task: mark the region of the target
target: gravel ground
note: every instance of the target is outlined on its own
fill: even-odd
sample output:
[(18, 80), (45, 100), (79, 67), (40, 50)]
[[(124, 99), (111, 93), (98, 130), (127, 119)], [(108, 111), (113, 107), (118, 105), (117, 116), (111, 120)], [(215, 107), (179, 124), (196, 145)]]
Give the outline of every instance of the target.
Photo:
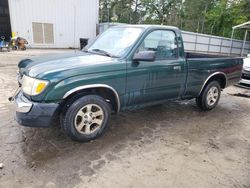
[(201, 112), (195, 105), (194, 101), (171, 102), (165, 105), (160, 105), (135, 111), (124, 112), (112, 117), (109, 129), (102, 137), (94, 141), (82, 144), (72, 141), (63, 134), (57, 126), (47, 129), (21, 127), (13, 119), (14, 109), (7, 99), (14, 91), (17, 86), (16, 75), (16, 66), (18, 61), (24, 57), (49, 53), (62, 53), (66, 50), (29, 50), (6, 53), (0, 53), (0, 164), (0, 187), (6, 188), (17, 187), (109, 187), (172, 187), (237, 187), (250, 188), (250, 99), (246, 97), (250, 90), (239, 88), (234, 86), (224, 90), (217, 108), (209, 112)]

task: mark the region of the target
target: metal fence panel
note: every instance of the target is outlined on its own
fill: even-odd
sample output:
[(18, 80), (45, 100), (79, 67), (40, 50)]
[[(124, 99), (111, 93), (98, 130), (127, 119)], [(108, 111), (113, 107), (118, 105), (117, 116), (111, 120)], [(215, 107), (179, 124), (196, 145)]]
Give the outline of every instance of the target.
[(246, 40), (245, 49), (243, 50), (243, 41), (233, 39), (232, 42), (230, 38), (219, 37), (217, 36), (203, 34), (184, 31), (182, 31), (182, 34), (184, 43), (185, 51), (190, 52), (204, 53), (205, 52), (212, 54), (231, 55), (236, 56), (240, 56), (242, 51), (243, 51), (243, 56), (244, 55), (250, 54), (250, 42)]

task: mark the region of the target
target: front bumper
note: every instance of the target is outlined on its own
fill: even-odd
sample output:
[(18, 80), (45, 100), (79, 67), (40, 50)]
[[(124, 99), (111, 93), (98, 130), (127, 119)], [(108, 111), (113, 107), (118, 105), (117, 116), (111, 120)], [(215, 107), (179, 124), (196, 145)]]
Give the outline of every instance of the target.
[(250, 80), (246, 79), (242, 79), (238, 82), (244, 84), (245, 84), (250, 86)]
[(239, 82), (240, 84), (249, 85), (250, 87), (250, 70), (248, 69), (243, 69), (241, 79)]
[(15, 120), (21, 125), (31, 127), (49, 127), (57, 118), (57, 111), (59, 104), (53, 103), (36, 103), (29, 100), (24, 96), (22, 92), (19, 92), (15, 97), (14, 102), (15, 100), (16, 113)]

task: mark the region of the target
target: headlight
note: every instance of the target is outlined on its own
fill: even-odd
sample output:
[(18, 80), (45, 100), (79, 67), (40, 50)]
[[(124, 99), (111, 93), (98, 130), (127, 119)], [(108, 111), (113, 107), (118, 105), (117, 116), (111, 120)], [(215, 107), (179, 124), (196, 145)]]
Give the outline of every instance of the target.
[(34, 96), (40, 94), (45, 89), (49, 82), (45, 80), (41, 80), (33, 78), (23, 75), (22, 82), (22, 91), (26, 94), (32, 96)]

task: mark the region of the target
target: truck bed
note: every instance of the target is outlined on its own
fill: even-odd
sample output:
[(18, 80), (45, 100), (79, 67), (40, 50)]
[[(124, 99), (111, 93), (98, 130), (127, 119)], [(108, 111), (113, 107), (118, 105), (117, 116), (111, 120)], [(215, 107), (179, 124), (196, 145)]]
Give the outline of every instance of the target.
[(225, 56), (213, 54), (207, 54), (199, 53), (189, 52), (184, 53), (186, 54), (186, 58), (188, 59), (192, 58), (190, 59), (197, 58), (227, 58), (230, 56)]
[(242, 64), (242, 58), (233, 57), (217, 55), (206, 54), (194, 53), (186, 53), (186, 60), (188, 68), (188, 73), (186, 85), (187, 90), (186, 91), (186, 95), (197, 95), (200, 91), (200, 87), (205, 81), (208, 77), (214, 73), (219, 72), (225, 75), (226, 79), (226, 85), (229, 85), (236, 84), (239, 80), (241, 76)]

